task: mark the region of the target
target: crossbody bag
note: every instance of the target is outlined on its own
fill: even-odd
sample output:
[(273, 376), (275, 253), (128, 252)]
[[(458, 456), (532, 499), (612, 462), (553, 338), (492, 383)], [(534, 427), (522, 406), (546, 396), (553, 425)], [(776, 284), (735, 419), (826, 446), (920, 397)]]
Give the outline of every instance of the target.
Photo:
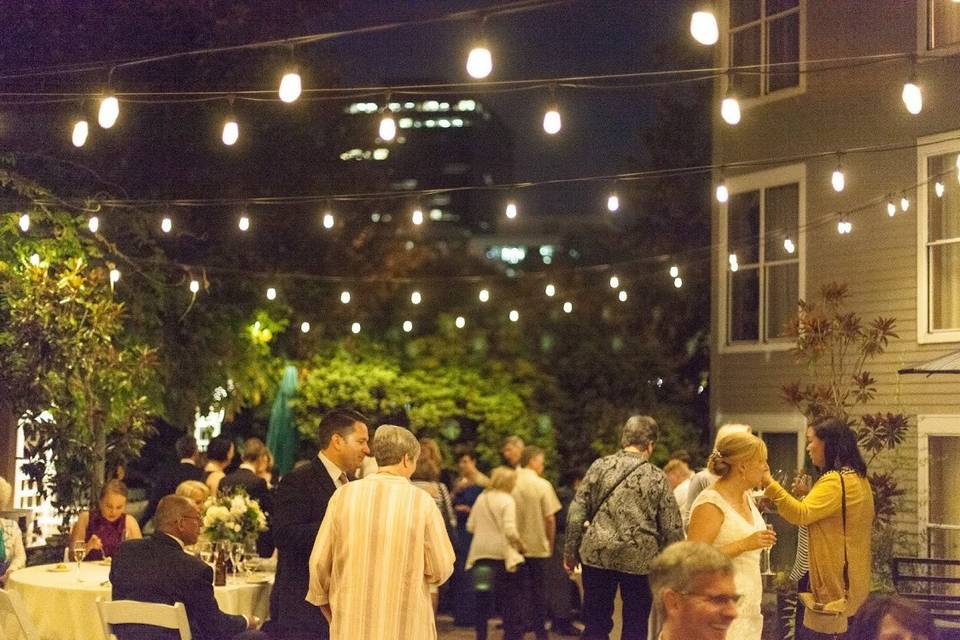
[(626, 473), (606, 492), (598, 503), (596, 507), (589, 516), (583, 523), (583, 528), (588, 529), (596, 516), (607, 500), (613, 493), (618, 488), (632, 475), (648, 462), (648, 460), (644, 460), (631, 469)]
[(843, 576), (844, 592), (843, 597), (824, 603), (817, 601), (815, 594), (811, 592), (799, 592), (798, 597), (806, 608), (826, 616), (846, 616), (847, 603), (850, 589), (846, 538), (846, 507), (845, 486), (842, 469), (839, 471), (841, 486), (841, 509), (844, 559), (843, 568)]

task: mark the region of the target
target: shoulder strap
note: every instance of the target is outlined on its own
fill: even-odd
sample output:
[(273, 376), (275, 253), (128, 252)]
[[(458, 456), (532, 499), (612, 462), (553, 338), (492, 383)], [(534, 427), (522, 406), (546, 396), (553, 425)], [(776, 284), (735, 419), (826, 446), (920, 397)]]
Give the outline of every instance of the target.
[(643, 460), (631, 469), (620, 478), (603, 496), (587, 519), (587, 522), (592, 522), (597, 513), (598, 513), (606, 501), (619, 486), (630, 476), (642, 467), (648, 460)]
[(845, 594), (848, 594), (850, 589), (846, 538), (846, 505), (845, 484), (842, 469), (838, 471), (840, 477), (841, 489), (841, 510), (842, 522), (844, 558), (843, 573), (844, 586)]

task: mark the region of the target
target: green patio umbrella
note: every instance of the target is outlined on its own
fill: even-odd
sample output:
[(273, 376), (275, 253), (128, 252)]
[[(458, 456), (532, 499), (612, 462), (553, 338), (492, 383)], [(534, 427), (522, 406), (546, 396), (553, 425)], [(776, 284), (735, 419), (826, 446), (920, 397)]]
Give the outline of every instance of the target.
[(289, 402), (296, 392), (297, 388), (297, 369), (291, 365), (287, 365), (284, 370), (283, 376), (273, 403), (270, 417), (266, 444), (273, 453), (277, 472), (282, 476), (292, 470), (296, 458), (299, 442), (298, 432), (293, 422), (293, 417)]

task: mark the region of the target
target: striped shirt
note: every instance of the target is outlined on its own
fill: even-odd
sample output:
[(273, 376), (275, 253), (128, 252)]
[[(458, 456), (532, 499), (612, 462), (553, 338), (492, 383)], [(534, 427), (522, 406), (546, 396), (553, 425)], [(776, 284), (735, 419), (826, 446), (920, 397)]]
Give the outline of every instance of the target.
[(429, 589), (430, 584), (442, 584), (453, 572), (454, 552), (443, 520), (433, 498), (403, 477), (379, 473), (339, 488), (331, 498), (310, 558), (310, 581), (306, 600), (315, 605), (329, 604), (332, 612), (330, 640), (377, 640), (436, 639), (437, 635)]

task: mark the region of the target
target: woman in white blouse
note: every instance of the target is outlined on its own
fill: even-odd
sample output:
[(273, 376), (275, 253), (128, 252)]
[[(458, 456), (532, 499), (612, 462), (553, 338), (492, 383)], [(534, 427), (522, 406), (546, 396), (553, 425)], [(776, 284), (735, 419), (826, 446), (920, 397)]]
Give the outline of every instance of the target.
[[(0, 518), (0, 588), (5, 586), (10, 573), (25, 566), (26, 558), (21, 532), (17, 523), (7, 519)], [(0, 509), (9, 508), (12, 498), (12, 488), (6, 480), (0, 477)]]

